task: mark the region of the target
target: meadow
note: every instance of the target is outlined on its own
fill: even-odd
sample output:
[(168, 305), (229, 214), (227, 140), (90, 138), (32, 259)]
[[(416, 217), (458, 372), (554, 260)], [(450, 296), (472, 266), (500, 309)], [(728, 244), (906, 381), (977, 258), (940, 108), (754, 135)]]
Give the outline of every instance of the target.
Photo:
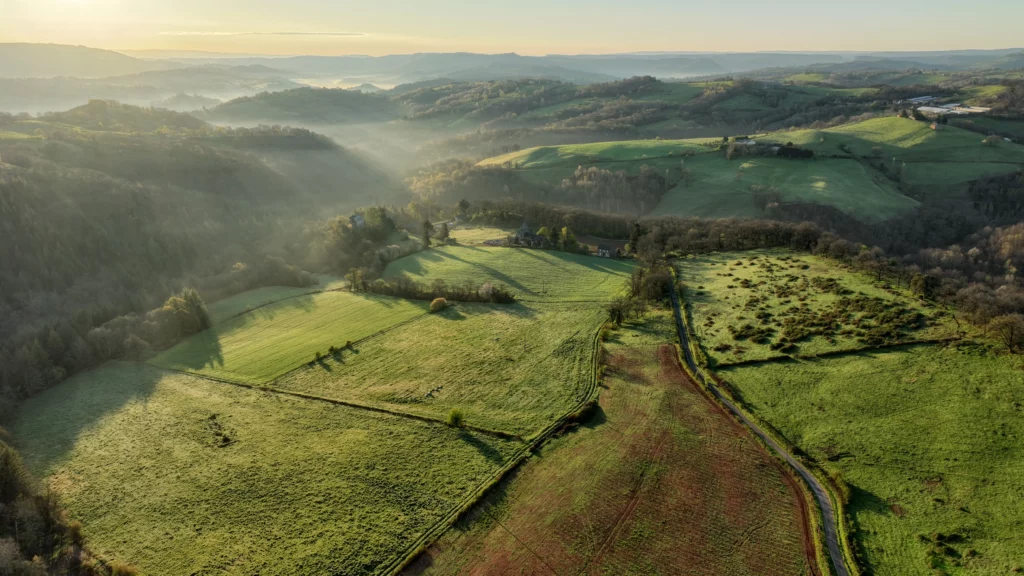
[(503, 240), (510, 236), (515, 234), (516, 230), (512, 229), (501, 228), (485, 226), (469, 226), (461, 225), (450, 229), (450, 236), (460, 244), (469, 245), (481, 244), (486, 241), (493, 240)]
[(872, 277), (847, 270), (821, 258), (778, 250), (766, 250), (738, 253), (718, 253), (676, 262), (679, 278), (685, 285), (683, 296), (701, 345), (714, 364), (732, 363), (788, 355), (812, 355), (912, 340), (948, 336), (950, 331), (940, 311), (926, 307), (907, 292), (878, 282)]
[(1024, 509), (1019, 505), (1024, 495), (1024, 380), (1018, 358), (994, 354), (988, 345), (968, 342), (946, 346), (917, 346), (810, 361), (780, 362), (727, 369), (719, 372), (741, 396), (745, 405), (825, 468), (840, 475), (852, 489), (848, 509), (854, 522), (856, 542), (863, 550), (871, 573), (880, 576), (913, 574), (976, 575), (1011, 574), (1024, 570)]
[(457, 246), (437, 248), (417, 253), (391, 263), (386, 267), (383, 278), (390, 279), (402, 276), (421, 282), (431, 283), (436, 280), (443, 280), (449, 284), (472, 282), (478, 284), (488, 283), (505, 285), (515, 293), (519, 300), (533, 302), (605, 302), (623, 294), (634, 265), (630, 261), (606, 259), (554, 251), (490, 247)]
[(320, 291), (319, 287), (268, 286), (251, 290), (210, 303), (207, 307), (212, 325), (218, 325), (243, 314), (266, 305), (296, 297), (308, 295)]
[(190, 337), (149, 361), (156, 366), (253, 384), (261, 384), (311, 361), (317, 352), (324, 353), (332, 346), (342, 347), (349, 341), (355, 342), (402, 323), (426, 314), (429, 303), (336, 291), (294, 297), (265, 306), (236, 317)]
[(769, 456), (740, 428), (697, 391), (678, 365), (671, 314), (659, 309), (641, 323), (629, 324), (611, 334), (605, 347), (605, 373), (597, 412), (576, 429), (551, 441), (405, 571), (404, 575), (507, 574), (679, 574), (788, 575), (808, 573), (808, 560), (803, 544), (803, 521), (796, 494)]
[(356, 347), (353, 351), (344, 350), (313, 365), (302, 367), (273, 382), (275, 388), (418, 415), (443, 421), (452, 409), (460, 410), (469, 425), (526, 437), (536, 434), (587, 397), (594, 368), (594, 338), (607, 315), (601, 305), (536, 303), (508, 305), (459, 304), (445, 311), (402, 326)]
[(113, 363), (76, 377), (28, 401), (10, 428), (32, 472), (57, 493), (71, 520), (81, 521), (91, 549), (102, 557), (135, 565), (142, 574), (374, 574), (409, 551), (416, 539), (463, 502), (522, 449), (519, 443), (420, 421), (236, 387), (140, 364)]
[(859, 162), (839, 159), (822, 159), (810, 161), (794, 160), (772, 157), (753, 157), (728, 160), (722, 155), (710, 154), (685, 159), (685, 164), (693, 179), (680, 184), (665, 194), (653, 212), (653, 216), (693, 216), (707, 218), (740, 217), (762, 217), (765, 212), (753, 202), (751, 187), (755, 185), (777, 189), (783, 202), (801, 202), (832, 206), (862, 221), (877, 222), (909, 212), (918, 206), (918, 202), (900, 193), (893, 182)]

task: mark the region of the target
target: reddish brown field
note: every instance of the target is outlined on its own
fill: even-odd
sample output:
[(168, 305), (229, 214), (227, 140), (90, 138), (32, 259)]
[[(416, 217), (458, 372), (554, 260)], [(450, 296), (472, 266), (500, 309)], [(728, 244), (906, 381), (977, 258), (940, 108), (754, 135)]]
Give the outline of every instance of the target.
[(609, 342), (605, 383), (600, 399), (601, 411), (592, 422), (552, 442), (409, 568), (407, 574), (513, 575), (518, 574), (648, 574), (792, 576), (811, 573), (812, 559), (802, 502), (790, 477), (750, 436), (748, 432), (712, 403), (681, 369), (673, 345), (670, 323), (660, 316), (640, 330), (622, 330)]

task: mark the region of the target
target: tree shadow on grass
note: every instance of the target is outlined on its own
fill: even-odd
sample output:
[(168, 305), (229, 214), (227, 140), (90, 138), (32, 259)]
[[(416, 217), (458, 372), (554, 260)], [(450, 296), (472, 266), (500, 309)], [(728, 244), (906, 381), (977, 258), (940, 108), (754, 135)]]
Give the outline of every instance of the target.
[(472, 446), (486, 458), (490, 461), (496, 464), (504, 464), (505, 460), (501, 453), (495, 448), (482, 440), (472, 433), (465, 430), (459, 430), (459, 438)]
[(73, 452), (80, 437), (90, 431), (96, 424), (134, 402), (141, 402), (145, 405), (160, 381), (174, 374), (146, 364), (131, 362), (111, 361), (98, 368), (81, 373), (32, 398), (23, 405), (11, 423), (10, 432), (36, 478), (40, 480), (63, 462)]

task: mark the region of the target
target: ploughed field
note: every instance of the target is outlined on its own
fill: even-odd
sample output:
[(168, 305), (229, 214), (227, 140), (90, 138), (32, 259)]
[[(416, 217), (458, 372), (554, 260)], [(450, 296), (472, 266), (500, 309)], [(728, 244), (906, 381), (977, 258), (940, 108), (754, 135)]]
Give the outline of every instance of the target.
[(790, 355), (804, 356), (925, 339), (941, 338), (950, 335), (949, 321), (941, 310), (921, 302), (905, 290), (879, 282), (873, 277), (846, 269), (833, 262), (818, 257), (777, 250), (717, 253), (679, 261), (676, 265), (680, 280), (684, 283), (683, 298), (701, 347), (713, 366)]
[(605, 346), (605, 371), (597, 410), (577, 428), (550, 442), (406, 570), (405, 574), (596, 574), (783, 575), (808, 574), (810, 565), (800, 496), (785, 471), (751, 438), (750, 434), (703, 396), (679, 365), (671, 313), (660, 309), (645, 321), (612, 332)]
[(991, 345), (965, 341), (956, 345), (914, 346), (808, 361), (771, 363), (725, 369), (720, 372), (751, 410), (828, 470), (839, 473), (852, 490), (848, 510), (855, 528), (854, 537), (873, 575), (888, 576), (915, 574), (978, 575), (1013, 574), (1024, 568), (1024, 423), (1024, 379), (1018, 358), (995, 353)]

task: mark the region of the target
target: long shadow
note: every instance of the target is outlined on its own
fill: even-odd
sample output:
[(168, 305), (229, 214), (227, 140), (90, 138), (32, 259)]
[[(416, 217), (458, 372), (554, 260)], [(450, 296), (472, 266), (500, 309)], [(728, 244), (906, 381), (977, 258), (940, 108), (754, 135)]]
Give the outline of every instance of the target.
[(173, 366), (180, 369), (199, 370), (206, 368), (215, 368), (224, 366), (223, 351), (220, 342), (219, 334), (221, 330), (217, 329), (209, 329), (192, 336), (179, 343), (159, 356), (155, 364)]
[(492, 267), (477, 263), (471, 262), (457, 256), (450, 254), (445, 254), (446, 257), (457, 261), (472, 267), (486, 271), (490, 275), (498, 279), (509, 286), (515, 288), (524, 292), (533, 294), (533, 291), (527, 288), (510, 276)]
[(504, 464), (504, 458), (498, 450), (465, 430), (460, 430), (459, 435), (460, 439), (474, 447), (485, 457), (490, 461), (499, 464)]
[[(98, 368), (79, 374), (52, 388), (28, 400), (18, 411), (9, 428), (15, 443), (24, 457), (33, 475), (39, 480), (67, 459), (68, 455), (74, 450), (79, 438), (108, 416), (135, 402), (146, 403), (160, 381), (172, 373), (140, 363), (111, 361)], [(143, 407), (143, 418), (147, 408)]]

